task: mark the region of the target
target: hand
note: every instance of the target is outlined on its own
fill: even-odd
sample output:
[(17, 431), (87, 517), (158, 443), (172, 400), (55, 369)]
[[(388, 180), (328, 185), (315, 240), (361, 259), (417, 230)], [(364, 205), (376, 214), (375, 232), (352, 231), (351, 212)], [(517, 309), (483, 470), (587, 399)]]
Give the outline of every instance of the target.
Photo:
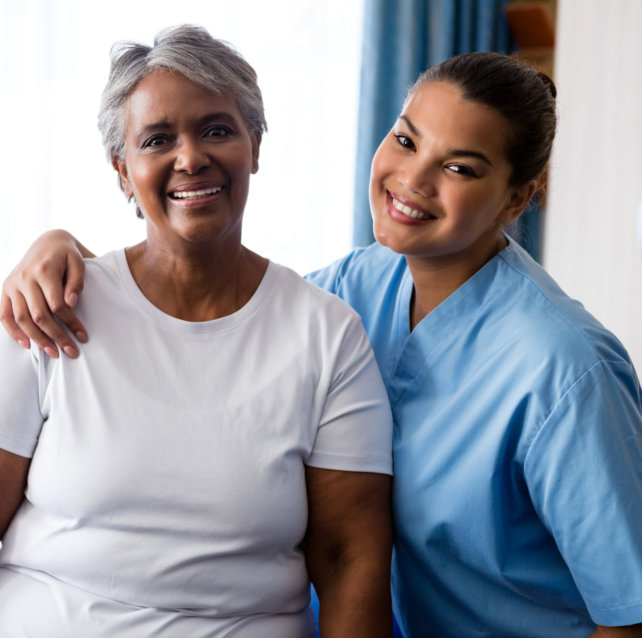
[(11, 337), (23, 347), (29, 348), (31, 338), (49, 357), (59, 357), (58, 346), (72, 359), (78, 356), (77, 346), (58, 321), (63, 322), (79, 342), (87, 342), (88, 336), (87, 331), (72, 310), (83, 287), (84, 273), (83, 256), (93, 256), (65, 230), (56, 230), (44, 234), (35, 241), (25, 256), (5, 280), (0, 298), (0, 320)]

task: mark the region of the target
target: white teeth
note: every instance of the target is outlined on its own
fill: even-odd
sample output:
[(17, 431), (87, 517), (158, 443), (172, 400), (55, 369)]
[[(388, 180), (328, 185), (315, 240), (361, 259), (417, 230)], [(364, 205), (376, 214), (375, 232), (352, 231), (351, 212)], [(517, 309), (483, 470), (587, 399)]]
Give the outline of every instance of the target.
[(435, 218), (428, 213), (413, 209), (408, 206), (403, 204), (394, 198), (392, 200), (393, 205), (397, 210), (410, 217), (416, 219), (426, 220), (431, 218)]
[(215, 194), (221, 191), (223, 187), (218, 187), (214, 188), (206, 189), (203, 190), (189, 191), (173, 192), (171, 195), (175, 198), (179, 199), (194, 198)]

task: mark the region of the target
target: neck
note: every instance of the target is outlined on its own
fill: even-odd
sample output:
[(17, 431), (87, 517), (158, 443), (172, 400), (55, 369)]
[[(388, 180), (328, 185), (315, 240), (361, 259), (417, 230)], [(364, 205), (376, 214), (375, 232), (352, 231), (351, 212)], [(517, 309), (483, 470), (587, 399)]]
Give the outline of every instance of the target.
[(151, 303), (170, 316), (189, 321), (207, 321), (227, 316), (237, 311), (247, 303), (258, 287), (266, 271), (268, 261), (241, 245), (225, 251), (190, 254), (177, 254), (156, 246), (148, 240), (126, 250), (127, 260), (134, 279), (142, 292)]
[(472, 252), (469, 248), (458, 254), (443, 257), (420, 257), (406, 256), (407, 263), (413, 279), (414, 288), (411, 301), (410, 318), (411, 330), (433, 310), (444, 301), (508, 244), (503, 236), (495, 239), (491, 244), (476, 248)]

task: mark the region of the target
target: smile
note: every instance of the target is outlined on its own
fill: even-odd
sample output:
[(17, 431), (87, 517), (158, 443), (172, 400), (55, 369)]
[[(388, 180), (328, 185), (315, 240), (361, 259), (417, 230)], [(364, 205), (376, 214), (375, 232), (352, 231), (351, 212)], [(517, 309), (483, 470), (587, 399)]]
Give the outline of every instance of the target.
[(199, 198), (216, 194), (222, 191), (223, 187), (216, 187), (214, 188), (204, 189), (192, 191), (182, 191), (172, 192), (169, 194), (171, 198), (180, 199), (190, 199)]
[(428, 213), (414, 209), (400, 202), (393, 197), (392, 199), (392, 203), (395, 209), (404, 214), (414, 219), (427, 220), (437, 218)]

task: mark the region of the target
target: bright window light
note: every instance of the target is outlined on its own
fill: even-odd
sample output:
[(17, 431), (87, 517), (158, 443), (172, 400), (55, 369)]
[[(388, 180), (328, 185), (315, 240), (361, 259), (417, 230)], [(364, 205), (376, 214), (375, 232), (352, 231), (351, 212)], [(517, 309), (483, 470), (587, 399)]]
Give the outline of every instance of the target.
[(112, 42), (128, 38), (150, 44), (156, 31), (178, 23), (202, 24), (213, 36), (231, 42), (256, 69), (264, 98), (269, 130), (262, 142), (259, 173), (253, 178), (244, 223), (244, 244), (261, 254), (304, 273), (327, 264), (351, 249), (353, 185), (361, 38), (362, 0), (116, 0), (104, 2), (81, 0), (0, 0), (0, 53), (4, 85), (0, 113), (3, 130), (4, 153), (0, 155), (3, 196), (0, 214), (0, 274), (6, 275), (38, 234), (50, 228), (66, 227), (97, 254), (139, 242), (146, 230), (117, 186), (115, 173), (107, 162), (96, 125), (99, 98), (108, 74), (108, 54)]

